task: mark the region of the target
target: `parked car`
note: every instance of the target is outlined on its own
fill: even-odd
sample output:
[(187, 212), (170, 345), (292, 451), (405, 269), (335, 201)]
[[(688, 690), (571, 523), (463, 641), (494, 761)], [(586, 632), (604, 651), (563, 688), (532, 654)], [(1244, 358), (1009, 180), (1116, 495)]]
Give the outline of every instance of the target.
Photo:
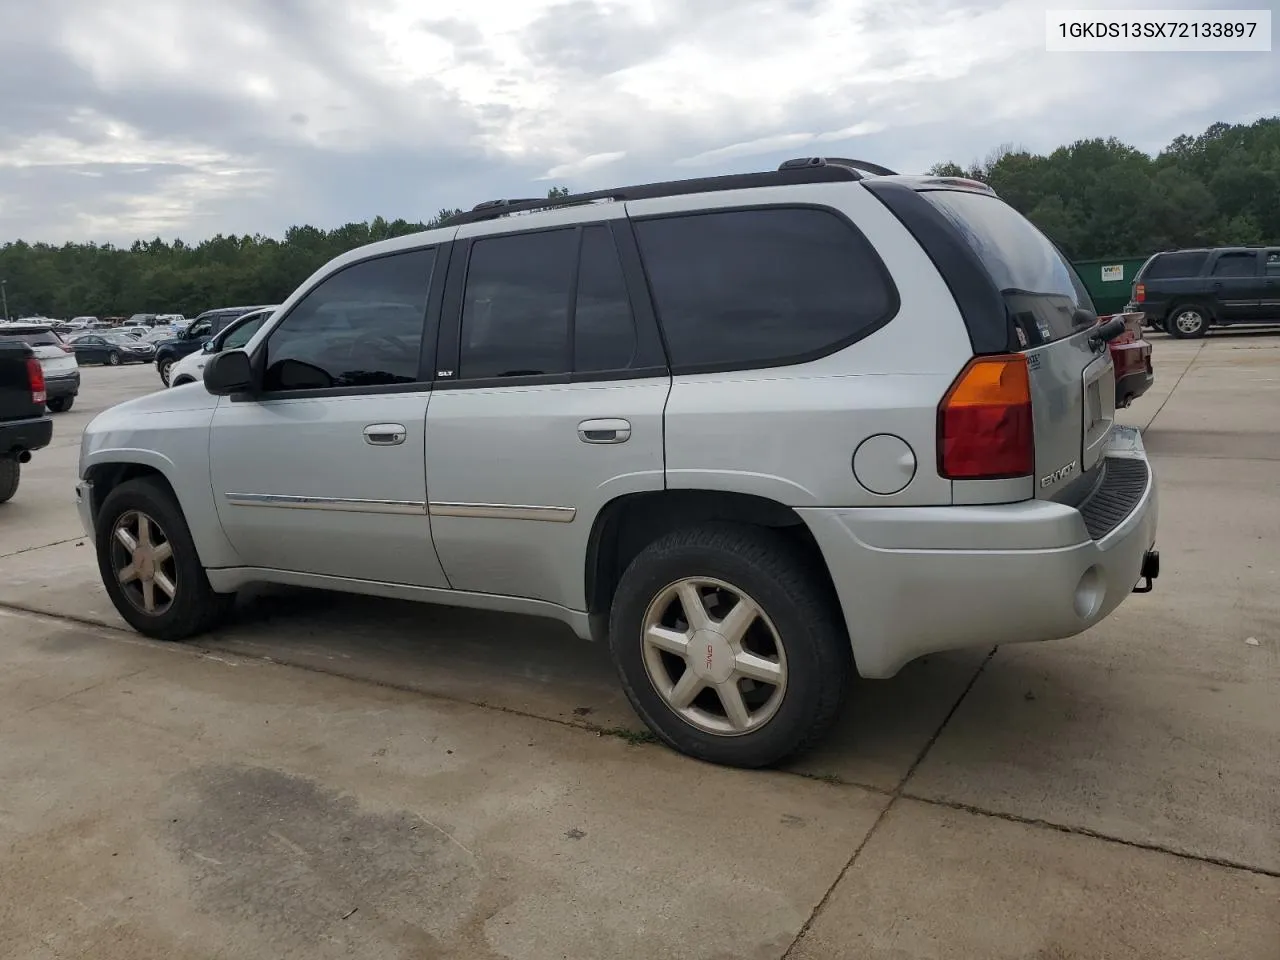
[(98, 322), (98, 318), (93, 316), (78, 316), (71, 319), (68, 325), (78, 329), (85, 329)]
[(113, 331), (103, 332), (94, 332), (80, 334), (72, 339), (70, 343), (78, 360), (87, 363), (98, 363), (115, 366), (124, 363), (150, 362), (156, 353), (154, 345), (142, 342), (134, 337)]
[(952, 648), (1069, 637), (1093, 626), (1157, 573), (1155, 484), (1138, 431), (1114, 424), (1115, 380), (1107, 343), (1125, 324), (1099, 324), (1086, 291), (1049, 239), (983, 184), (954, 178), (900, 176), (853, 160), (792, 161), (772, 172), (633, 186), (558, 199), (487, 203), (434, 229), (345, 252), (298, 288), (244, 346), (209, 356), (202, 390), (166, 390), (113, 407), (89, 424), (80, 449), (78, 505), (108, 593), (123, 618), (144, 635), (177, 641), (212, 628), (244, 584), (267, 581), (555, 617), (609, 645), (623, 687), (640, 716), (669, 745), (710, 762), (769, 765), (818, 740), (846, 697), (850, 672), (888, 678), (914, 658)]
[(32, 348), (33, 355), (41, 366), (48, 409), (55, 412), (64, 412), (71, 409), (80, 387), (80, 374), (77, 359), (70, 345), (48, 326), (43, 324), (10, 324), (0, 326), (0, 342), (22, 342)]
[(130, 316), (126, 322), (128, 325), (153, 326), (157, 321), (157, 315), (150, 313), (139, 313)]
[(1125, 323), (1125, 332), (1109, 341), (1109, 349), (1115, 371), (1117, 407), (1128, 407), (1133, 401), (1147, 392), (1154, 380), (1151, 343), (1143, 336), (1143, 314), (1138, 312), (1115, 315)]
[(265, 305), (222, 308), (206, 311), (195, 318), (186, 329), (175, 337), (157, 344), (155, 356), (157, 371), (165, 386), (169, 385), (171, 368), (175, 362), (199, 350), (215, 334), (220, 332), (233, 321), (249, 312), (263, 309)]
[(1280, 323), (1280, 247), (1221, 247), (1160, 252), (1149, 258), (1135, 277), (1129, 310), (1140, 311), (1146, 323), (1179, 338), (1203, 337), (1211, 327), (1244, 323)]
[(203, 370), (209, 357), (223, 350), (243, 347), (257, 330), (271, 315), (277, 307), (269, 306), (243, 315), (205, 342), (201, 349), (175, 362), (169, 372), (169, 386), (174, 387), (186, 385), (201, 379)]
[(52, 422), (45, 409), (47, 399), (42, 367), (31, 346), (23, 340), (0, 337), (0, 504), (9, 501), (18, 490), (22, 464), (30, 461), (32, 452), (47, 446), (52, 438)]

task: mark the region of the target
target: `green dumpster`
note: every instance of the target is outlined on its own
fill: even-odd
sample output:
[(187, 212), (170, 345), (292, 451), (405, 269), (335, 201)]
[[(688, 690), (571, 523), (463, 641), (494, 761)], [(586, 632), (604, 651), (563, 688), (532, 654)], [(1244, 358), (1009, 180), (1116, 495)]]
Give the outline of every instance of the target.
[(1106, 315), (1121, 312), (1130, 299), (1133, 278), (1149, 257), (1143, 256), (1075, 261), (1073, 265), (1080, 276), (1093, 301), (1098, 315)]

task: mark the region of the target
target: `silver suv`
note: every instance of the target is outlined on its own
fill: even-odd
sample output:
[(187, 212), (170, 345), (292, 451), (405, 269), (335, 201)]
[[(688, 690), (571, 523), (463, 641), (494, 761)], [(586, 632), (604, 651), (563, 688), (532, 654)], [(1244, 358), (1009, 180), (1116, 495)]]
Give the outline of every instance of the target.
[(1158, 571), (1155, 485), (1138, 432), (1115, 425), (1109, 336), (1070, 266), (1038, 230), (984, 186), (967, 180), (898, 176), (868, 163), (818, 158), (789, 162), (777, 171), (629, 187), (547, 201), (493, 201), (432, 230), (344, 253), (309, 278), (244, 347), (212, 356), (199, 383), (129, 401), (98, 416), (83, 435), (78, 500), (108, 592), (121, 615), (143, 634), (175, 641), (213, 628), (241, 586), (263, 581), (555, 617), (609, 646), (630, 702), (661, 739), (692, 756), (740, 766), (770, 765), (812, 743), (832, 724), (852, 675), (886, 679), (915, 657), (952, 648), (1068, 637), (1091, 627)]

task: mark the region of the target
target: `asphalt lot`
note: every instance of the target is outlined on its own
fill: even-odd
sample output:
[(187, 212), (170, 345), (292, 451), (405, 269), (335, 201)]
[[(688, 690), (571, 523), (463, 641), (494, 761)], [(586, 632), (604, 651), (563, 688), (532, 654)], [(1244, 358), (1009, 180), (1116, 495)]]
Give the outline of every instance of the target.
[(544, 621), (301, 591), (246, 596), (234, 624), (201, 644), (168, 647), (126, 632), (101, 589), (71, 501), (80, 431), (96, 411), (161, 386), (152, 367), (88, 368), (74, 411), (57, 417), (54, 444), (26, 466), (19, 495), (0, 512), (0, 958), (31, 958), (555, 958), (1097, 958), (1280, 959), (1280, 335), (1231, 333), (1196, 342), (1156, 340), (1157, 386), (1121, 418), (1142, 427), (1160, 481), (1162, 575), (1153, 594), (1132, 596), (1111, 619), (1078, 639), (930, 657), (888, 682), (862, 682), (836, 736), (789, 771), (747, 773), (701, 765), (645, 741), (601, 650)]

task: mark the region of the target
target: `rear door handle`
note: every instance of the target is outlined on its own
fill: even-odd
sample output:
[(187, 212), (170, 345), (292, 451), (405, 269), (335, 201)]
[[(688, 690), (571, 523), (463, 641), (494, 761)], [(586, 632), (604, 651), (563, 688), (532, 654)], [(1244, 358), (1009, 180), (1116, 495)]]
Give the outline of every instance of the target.
[(406, 437), (406, 429), (403, 424), (395, 423), (377, 423), (366, 426), (363, 431), (365, 442), (371, 445), (389, 446), (402, 444)]
[(622, 419), (593, 419), (580, 422), (578, 426), (579, 439), (586, 443), (596, 444), (625, 443), (631, 435), (631, 426), (628, 420)]

